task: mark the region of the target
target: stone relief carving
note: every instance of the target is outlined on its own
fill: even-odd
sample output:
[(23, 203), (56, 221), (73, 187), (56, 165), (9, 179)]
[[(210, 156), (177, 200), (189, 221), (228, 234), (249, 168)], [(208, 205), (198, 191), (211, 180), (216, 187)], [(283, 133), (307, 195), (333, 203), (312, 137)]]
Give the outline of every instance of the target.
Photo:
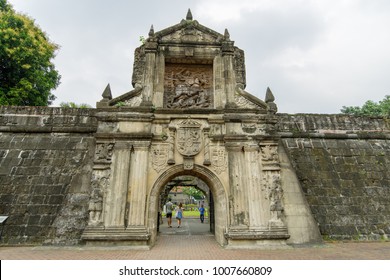
[(112, 157), (114, 145), (113, 143), (102, 143), (96, 145), (95, 158), (95, 162), (110, 162)]
[(284, 209), (282, 203), (283, 191), (281, 183), (280, 175), (280, 171), (265, 171), (263, 175), (262, 182), (262, 189), (265, 193), (265, 197), (270, 203), (270, 208), (271, 216), (269, 221), (270, 225), (275, 226), (284, 226), (283, 217), (283, 211)]
[(267, 146), (261, 146), (261, 156), (263, 163), (264, 161), (266, 165), (268, 163), (271, 164), (278, 163), (279, 161), (277, 146), (265, 145)]
[(224, 147), (214, 147), (212, 148), (211, 157), (211, 164), (212, 168), (217, 174), (221, 174), (223, 172), (227, 169), (227, 154)]
[(140, 106), (140, 105), (142, 101), (142, 95), (140, 94), (136, 96), (135, 96), (130, 99), (125, 101), (125, 105), (131, 107), (133, 107)]
[(108, 170), (94, 170), (93, 174), (93, 178), (91, 182), (92, 191), (91, 191), (89, 203), (88, 208), (89, 214), (89, 218), (88, 225), (93, 226), (97, 226), (102, 224), (103, 198), (104, 192), (107, 188), (109, 183), (110, 171)]
[[(103, 196), (102, 192), (99, 187), (94, 187), (92, 191), (89, 203), (89, 209), (88, 207), (89, 213), (89, 225), (97, 225), (101, 223), (101, 215), (103, 208)], [(94, 184), (93, 182), (92, 185)]]
[(212, 65), (203, 65), (167, 64), (165, 71), (165, 82), (166, 108), (210, 108), (212, 105)]
[(284, 226), (284, 224), (282, 220), (283, 215), (282, 214), (283, 209), (282, 202), (283, 190), (281, 184), (280, 175), (279, 173), (277, 174), (273, 174), (271, 177), (270, 187), (271, 186), (269, 193), (270, 205), (271, 216), (270, 220), (270, 224), (276, 226)]
[(193, 156), (199, 153), (201, 149), (202, 145), (201, 128), (201, 124), (195, 121), (189, 119), (182, 122), (177, 129), (177, 149), (181, 155), (186, 156)]
[(236, 105), (241, 108), (254, 109), (260, 108), (259, 106), (250, 101), (249, 100), (238, 93), (236, 92), (234, 96)]
[(234, 57), (234, 66), (236, 78), (236, 83), (239, 84), (243, 85), (244, 89), (245, 88), (246, 82), (245, 60), (245, 58), (244, 51), (238, 48), (235, 48)]
[(159, 145), (153, 145), (151, 148), (151, 158), (152, 166), (156, 172), (160, 173), (167, 165), (169, 149), (167, 145), (157, 144)]
[(184, 157), (183, 163), (185, 171), (186, 170), (192, 170), (194, 167), (194, 161), (193, 157)]
[(175, 32), (166, 35), (161, 38), (161, 42), (212, 42), (216, 40), (215, 38), (210, 35), (203, 32), (193, 27), (189, 26), (189, 27), (175, 31)]
[(246, 124), (242, 123), (242, 128), (243, 132), (251, 134), (256, 132), (257, 128), (256, 124)]

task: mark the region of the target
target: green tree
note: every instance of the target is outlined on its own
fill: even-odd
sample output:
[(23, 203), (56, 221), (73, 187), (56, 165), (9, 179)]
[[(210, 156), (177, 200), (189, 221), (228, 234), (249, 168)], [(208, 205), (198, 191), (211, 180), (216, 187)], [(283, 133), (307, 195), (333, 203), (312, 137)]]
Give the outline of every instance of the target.
[(378, 102), (378, 103), (371, 100), (366, 101), (366, 102), (362, 107), (356, 106), (343, 106), (341, 110), (341, 113), (358, 116), (371, 116), (390, 117), (390, 95), (386, 95), (384, 99)]
[(198, 200), (203, 198), (204, 196), (203, 192), (198, 189), (194, 187), (187, 187), (183, 188), (183, 193), (184, 193), (190, 197), (193, 197)]
[(50, 92), (59, 85), (60, 75), (56, 70), (52, 61), (58, 48), (58, 46), (50, 41), (47, 35), (35, 24), (34, 20), (24, 15), (15, 12), (12, 6), (5, 0), (0, 0), (0, 105), (33, 106), (49, 106), (56, 97)]
[(82, 104), (77, 104), (73, 102), (62, 102), (61, 104), (60, 102), (60, 107), (65, 108), (92, 108), (89, 104), (81, 103)]

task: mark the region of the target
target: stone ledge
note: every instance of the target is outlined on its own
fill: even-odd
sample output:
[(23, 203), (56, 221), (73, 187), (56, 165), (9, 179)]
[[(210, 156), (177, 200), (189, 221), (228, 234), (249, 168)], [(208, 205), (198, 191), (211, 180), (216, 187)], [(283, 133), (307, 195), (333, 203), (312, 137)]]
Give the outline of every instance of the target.
[(124, 245), (134, 245), (147, 246), (150, 239), (150, 235), (145, 228), (130, 228), (126, 229), (122, 228), (114, 228), (108, 229), (101, 227), (87, 227), (81, 237), (82, 241), (86, 242), (86, 245), (115, 245), (119, 244)]
[(266, 240), (273, 239), (286, 239), (290, 238), (290, 235), (289, 235), (286, 227), (274, 227), (270, 229), (230, 229), (225, 233), (225, 237), (228, 239), (235, 240), (263, 240), (268, 239)]

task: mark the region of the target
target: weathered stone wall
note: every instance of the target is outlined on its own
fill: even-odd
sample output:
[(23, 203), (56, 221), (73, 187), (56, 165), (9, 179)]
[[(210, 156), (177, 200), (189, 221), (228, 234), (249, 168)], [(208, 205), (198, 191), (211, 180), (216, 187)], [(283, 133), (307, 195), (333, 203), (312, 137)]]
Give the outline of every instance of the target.
[[(10, 244), (24, 243), (55, 244), (76, 244), (80, 242), (82, 233), (87, 224), (91, 176), (94, 158), (95, 140), (94, 134), (98, 128), (94, 109), (69, 109), (37, 107), (0, 107), (0, 215), (7, 215), (9, 218), (4, 229), (2, 242)], [(343, 239), (386, 239), (390, 232), (390, 125), (388, 120), (377, 118), (359, 118), (340, 115), (295, 115), (279, 114), (277, 127), (285, 150), (299, 181), (315, 220), (318, 224), (322, 235), (326, 238)]]
[(377, 118), (360, 118), (341, 115), (279, 115), (279, 130), (282, 136), (282, 141), (298, 177), (302, 188), (315, 219), (319, 225), (320, 231), (324, 238), (370, 240), (387, 239), (390, 234), (390, 124), (388, 120)]
[(0, 107), (0, 215), (9, 215), (3, 234), (3, 242), (11, 244), (24, 243), (74, 244), (79, 242), (82, 232), (85, 228), (88, 214), (89, 189), (95, 143), (93, 134), (96, 130), (97, 124), (93, 110), (68, 109), (39, 107)]

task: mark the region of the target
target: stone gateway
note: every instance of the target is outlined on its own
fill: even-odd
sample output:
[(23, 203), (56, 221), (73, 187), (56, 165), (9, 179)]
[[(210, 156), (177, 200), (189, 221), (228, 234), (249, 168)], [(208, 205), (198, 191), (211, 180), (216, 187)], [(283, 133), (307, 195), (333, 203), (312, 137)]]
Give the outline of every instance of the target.
[[(283, 199), (290, 183), (281, 179), (281, 163), (278, 155), (280, 138), (276, 132), (276, 107), (272, 93), (268, 90), (265, 102), (245, 92), (245, 64), (243, 51), (234, 45), (227, 30), (222, 35), (198, 23), (189, 12), (186, 18), (178, 24), (158, 32), (152, 28), (145, 43), (136, 50), (133, 79), (134, 90), (112, 100), (109, 88), (105, 92), (101, 101), (97, 103), (98, 131), (96, 135), (98, 157), (109, 153), (103, 147), (111, 147), (112, 155), (105, 163), (95, 162), (92, 177), (101, 187), (102, 199), (96, 198), (95, 189), (91, 195), (94, 204), (103, 202), (102, 213), (98, 222), (92, 219), (81, 237), (88, 244), (103, 243), (147, 245), (154, 245), (157, 235), (157, 218), (162, 206), (158, 198), (165, 187), (175, 176), (190, 175), (201, 179), (208, 185), (214, 199), (215, 237), (220, 244), (235, 247), (274, 245), (285, 245), (288, 241), (301, 243), (320, 239), (320, 235), (308, 208), (302, 202), (295, 210), (294, 216), (288, 221), (285, 212)], [(300, 227), (296, 232), (289, 230), (288, 222)]]
[(229, 248), (252, 248), (321, 242), (323, 238), (346, 239), (386, 239), (390, 231), (390, 128), (387, 120), (359, 118), (341, 115), (292, 115), (278, 114), (275, 99), (270, 89), (266, 89), (265, 98), (261, 100), (245, 91), (246, 84), (244, 52), (235, 45), (226, 29), (222, 34), (205, 27), (193, 19), (190, 10), (185, 19), (173, 26), (157, 32), (152, 27), (146, 40), (135, 52), (131, 91), (114, 98), (108, 84), (96, 109), (74, 109), (27, 107), (0, 107), (0, 214), (10, 216), (3, 234), (3, 241), (9, 244), (32, 243), (44, 244), (131, 245), (152, 247), (158, 238), (159, 216), (167, 199), (167, 186), (186, 175), (202, 181), (209, 201), (211, 230), (220, 245)]

